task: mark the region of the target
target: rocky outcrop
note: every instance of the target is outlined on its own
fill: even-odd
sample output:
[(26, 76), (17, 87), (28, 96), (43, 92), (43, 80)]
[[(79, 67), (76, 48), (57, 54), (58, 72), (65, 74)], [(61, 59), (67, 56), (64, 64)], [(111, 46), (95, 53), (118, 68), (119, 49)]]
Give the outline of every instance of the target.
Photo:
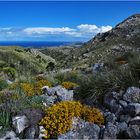
[[(106, 139), (126, 138), (130, 138), (133, 139), (138, 137), (140, 133), (140, 103), (139, 105), (140, 99), (140, 89), (136, 87), (130, 87), (125, 91), (127, 92), (121, 92), (121, 94), (120, 94), (116, 92), (109, 93), (104, 96), (104, 104), (106, 108), (110, 110), (110, 112), (104, 112), (104, 115), (106, 119), (106, 124), (104, 133), (103, 138)], [(119, 116), (118, 114), (119, 112)]]
[(19, 133), (23, 132), (24, 129), (28, 127), (29, 123), (28, 125), (28, 120), (26, 116), (25, 115), (23, 116), (16, 116), (12, 118), (13, 126), (13, 127), (16, 131), (16, 133), (21, 134)]
[(140, 103), (140, 89), (136, 87), (129, 87), (126, 92), (123, 96), (123, 100), (124, 100), (130, 103)]
[[(130, 139), (134, 139), (139, 138), (140, 130), (140, 107), (139, 100), (136, 99), (139, 98), (140, 91), (139, 93), (139, 88), (129, 87), (127, 90), (119, 93), (117, 92), (112, 92), (105, 95), (103, 101), (104, 105), (103, 110), (102, 109), (105, 119), (105, 124), (103, 125), (99, 125), (89, 122), (87, 122), (79, 118), (73, 118), (72, 123), (72, 127), (67, 133), (59, 135), (57, 139), (123, 139), (121, 138)], [(20, 139), (18, 138), (25, 139), (41, 139), (45, 136), (44, 132), (45, 130), (43, 126), (38, 126), (39, 122), (43, 116), (43, 112), (39, 109), (35, 109), (27, 108), (19, 112), (19, 115), (15, 116), (12, 119), (13, 123), (13, 130), (16, 132), (10, 131), (8, 131), (2, 134), (0, 138), (4, 139), (8, 138), (15, 139)], [(72, 90), (68, 90), (64, 88), (61, 86), (57, 86), (52, 88), (45, 87), (44, 94), (39, 96), (41, 97), (44, 104), (48, 107), (58, 102), (64, 101), (67, 100), (73, 100), (73, 92)], [(138, 96), (133, 96), (132, 92), (133, 93), (137, 95)], [(61, 96), (61, 101), (58, 101), (58, 97), (60, 99)], [(128, 100), (125, 99), (131, 99), (133, 99), (128, 101)], [(128, 97), (126, 98), (124, 99), (124, 97)], [(125, 96), (128, 95), (129, 93), (129, 96)], [(136, 92), (133, 91), (135, 90)]]
[(97, 125), (93, 123), (85, 122), (84, 120), (77, 118), (73, 118), (73, 121), (71, 130), (65, 134), (58, 136), (58, 139), (98, 139), (100, 134), (100, 127)]

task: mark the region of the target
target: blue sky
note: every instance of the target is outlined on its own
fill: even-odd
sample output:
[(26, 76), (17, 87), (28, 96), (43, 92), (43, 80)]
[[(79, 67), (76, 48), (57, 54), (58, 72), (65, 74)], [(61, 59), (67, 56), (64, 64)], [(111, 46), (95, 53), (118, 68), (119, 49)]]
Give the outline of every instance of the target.
[(12, 40), (16, 41), (20, 40), (51, 41), (87, 41), (98, 33), (101, 32), (105, 32), (109, 30), (117, 24), (126, 18), (136, 13), (140, 13), (140, 2), (136, 1), (131, 2), (125, 1), (124, 2), (120, 1), (99, 1), (101, 2), (93, 1), (84, 2), (68, 1), (63, 1), (59, 2), (55, 1), (51, 2), (46, 1), (46, 2), (17, 2), (12, 2), (9, 1), (5, 2), (0, 2), (0, 41), (12, 41)]

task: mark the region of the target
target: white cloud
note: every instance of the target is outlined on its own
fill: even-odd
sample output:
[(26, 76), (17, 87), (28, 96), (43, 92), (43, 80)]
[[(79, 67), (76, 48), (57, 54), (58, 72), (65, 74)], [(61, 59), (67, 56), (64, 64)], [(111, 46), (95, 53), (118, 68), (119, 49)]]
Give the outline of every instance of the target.
[(82, 24), (75, 27), (76, 28), (64, 27), (55, 27), (57, 28), (49, 27), (36, 27), (18, 28), (7, 27), (5, 28), (0, 28), (0, 40), (14, 39), (31, 39), (35, 38), (42, 39), (42, 38), (46, 39), (50, 37), (63, 39), (67, 38), (72, 39), (70, 38), (75, 38), (83, 40), (83, 39), (87, 40), (92, 38), (93, 37), (98, 33), (101, 33), (106, 32), (112, 29), (112, 27), (108, 25), (107, 26), (103, 26), (99, 27), (97, 25), (91, 24)]
[(107, 26), (103, 26), (99, 27), (95, 25), (87, 24), (82, 24), (76, 27), (81, 31), (86, 33), (90, 33), (94, 34), (106, 32), (112, 29), (112, 27), (108, 25)]
[(33, 34), (58, 34), (62, 33), (75, 31), (75, 29), (72, 29), (68, 27), (57, 28), (43, 27), (36, 27), (32, 28), (26, 28), (22, 31), (25, 33), (30, 35)]

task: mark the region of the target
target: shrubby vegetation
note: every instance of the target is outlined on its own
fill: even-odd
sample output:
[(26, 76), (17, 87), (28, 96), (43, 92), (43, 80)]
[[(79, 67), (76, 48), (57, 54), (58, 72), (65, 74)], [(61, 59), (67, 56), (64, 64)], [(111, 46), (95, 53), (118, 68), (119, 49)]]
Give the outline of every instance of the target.
[(102, 124), (104, 123), (104, 119), (102, 114), (99, 110), (95, 108), (91, 108), (83, 105), (79, 102), (71, 101), (66, 101), (64, 102), (59, 103), (55, 105), (54, 105), (46, 110), (46, 114), (44, 118), (41, 120), (40, 125), (43, 125), (46, 130), (44, 133), (46, 134), (46, 137), (44, 138), (58, 138), (56, 137), (60, 134), (66, 133), (72, 126), (72, 118), (75, 117), (80, 117), (85, 120), (91, 122), (97, 123), (98, 124)]

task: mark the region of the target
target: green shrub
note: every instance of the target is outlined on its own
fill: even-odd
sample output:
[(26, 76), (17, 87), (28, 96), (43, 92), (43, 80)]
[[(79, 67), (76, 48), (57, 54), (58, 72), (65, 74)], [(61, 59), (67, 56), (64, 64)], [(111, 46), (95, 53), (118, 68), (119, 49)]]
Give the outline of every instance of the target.
[(5, 61), (0, 60), (0, 66), (1, 68), (5, 66), (6, 66), (6, 65)]
[(8, 87), (8, 85), (6, 81), (1, 79), (0, 80), (0, 90), (2, 90)]
[(2, 130), (5, 130), (10, 128), (11, 124), (11, 120), (10, 113), (7, 111), (3, 109), (1, 109), (0, 112), (0, 126), (2, 126)]
[(78, 89), (75, 92), (75, 93), (74, 97), (79, 100), (89, 99), (93, 101), (94, 102), (98, 101), (101, 99), (102, 101), (102, 97), (108, 92), (115, 91), (113, 90), (118, 90), (123, 88), (124, 89), (130, 86), (139, 86), (139, 82), (138, 84), (139, 79), (137, 75), (136, 76), (136, 71), (129, 67), (121, 67), (115, 70), (109, 71), (102, 73), (98, 73), (90, 76), (82, 81), (81, 82)]
[(15, 69), (10, 67), (7, 67), (3, 69), (5, 74), (7, 74), (10, 79), (13, 80), (15, 79), (16, 75), (16, 70)]

